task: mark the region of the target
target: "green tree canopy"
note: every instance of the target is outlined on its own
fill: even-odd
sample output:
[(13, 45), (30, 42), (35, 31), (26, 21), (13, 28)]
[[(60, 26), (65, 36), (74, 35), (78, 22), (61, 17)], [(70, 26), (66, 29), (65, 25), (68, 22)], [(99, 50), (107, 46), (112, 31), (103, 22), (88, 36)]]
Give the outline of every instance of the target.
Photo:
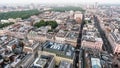
[(6, 27), (10, 25), (14, 24), (14, 22), (9, 22), (11, 23), (2, 23), (4, 24), (0, 23), (0, 28)]
[(0, 13), (0, 21), (2, 19), (15, 18), (20, 18), (24, 19), (28, 18), (32, 15), (36, 15), (40, 13), (38, 10), (35, 9), (33, 10), (20, 11), (16, 11), (6, 12)]
[(33, 24), (35, 25), (33, 26), (38, 28), (42, 26), (48, 26), (49, 25), (53, 28), (51, 29), (55, 29), (58, 25), (56, 21), (48, 21), (40, 20), (42, 21), (35, 23), (37, 24)]

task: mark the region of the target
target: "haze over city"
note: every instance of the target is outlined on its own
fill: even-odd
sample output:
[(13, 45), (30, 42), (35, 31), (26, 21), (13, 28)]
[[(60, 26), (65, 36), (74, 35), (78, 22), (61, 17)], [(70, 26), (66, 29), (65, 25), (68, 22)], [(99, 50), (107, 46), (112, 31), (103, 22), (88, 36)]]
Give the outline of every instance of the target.
[(24, 4), (37, 3), (42, 3), (40, 4), (45, 3), (56, 3), (54, 4), (65, 3), (67, 4), (72, 3), (77, 3), (84, 4), (88, 3), (89, 4), (97, 2), (103, 4), (120, 4), (120, 0), (0, 0), (0, 4), (7, 4), (5, 3), (10, 4), (17, 4), (15, 3), (20, 4)]

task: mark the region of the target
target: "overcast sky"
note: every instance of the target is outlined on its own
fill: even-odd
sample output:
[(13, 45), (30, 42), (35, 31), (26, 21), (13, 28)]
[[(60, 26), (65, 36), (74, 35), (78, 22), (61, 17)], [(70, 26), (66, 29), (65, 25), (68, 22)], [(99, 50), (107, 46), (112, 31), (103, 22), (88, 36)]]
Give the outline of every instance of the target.
[(0, 4), (5, 4), (6, 3), (11, 4), (16, 3), (23, 4), (36, 3), (87, 3), (85, 2), (90, 3), (95, 3), (96, 2), (101, 3), (105, 3), (116, 4), (120, 4), (120, 0), (0, 0)]

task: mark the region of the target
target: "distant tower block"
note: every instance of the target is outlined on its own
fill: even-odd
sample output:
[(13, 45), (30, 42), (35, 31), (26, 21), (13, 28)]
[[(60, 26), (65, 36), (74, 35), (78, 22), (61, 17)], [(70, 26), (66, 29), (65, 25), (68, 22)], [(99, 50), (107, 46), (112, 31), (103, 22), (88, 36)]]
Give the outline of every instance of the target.
[(95, 2), (94, 7), (96, 10), (98, 7), (98, 2)]

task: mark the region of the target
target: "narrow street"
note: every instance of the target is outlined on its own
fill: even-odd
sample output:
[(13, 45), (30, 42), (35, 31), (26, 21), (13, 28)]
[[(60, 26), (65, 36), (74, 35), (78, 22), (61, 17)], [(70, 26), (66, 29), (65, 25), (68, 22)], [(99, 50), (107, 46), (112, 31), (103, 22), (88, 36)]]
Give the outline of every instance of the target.
[(108, 53), (112, 53), (113, 51), (111, 46), (103, 30), (101, 29), (99, 21), (95, 15), (94, 18), (95, 25), (100, 33), (102, 39), (104, 44), (103, 45), (103, 50), (107, 51)]
[[(81, 23), (80, 26), (79, 36), (77, 40), (77, 45), (75, 49), (75, 55), (73, 65), (74, 68), (78, 68), (79, 60), (79, 55), (81, 44), (82, 32), (83, 27), (84, 23), (84, 15)], [(84, 60), (83, 61), (84, 63)]]

